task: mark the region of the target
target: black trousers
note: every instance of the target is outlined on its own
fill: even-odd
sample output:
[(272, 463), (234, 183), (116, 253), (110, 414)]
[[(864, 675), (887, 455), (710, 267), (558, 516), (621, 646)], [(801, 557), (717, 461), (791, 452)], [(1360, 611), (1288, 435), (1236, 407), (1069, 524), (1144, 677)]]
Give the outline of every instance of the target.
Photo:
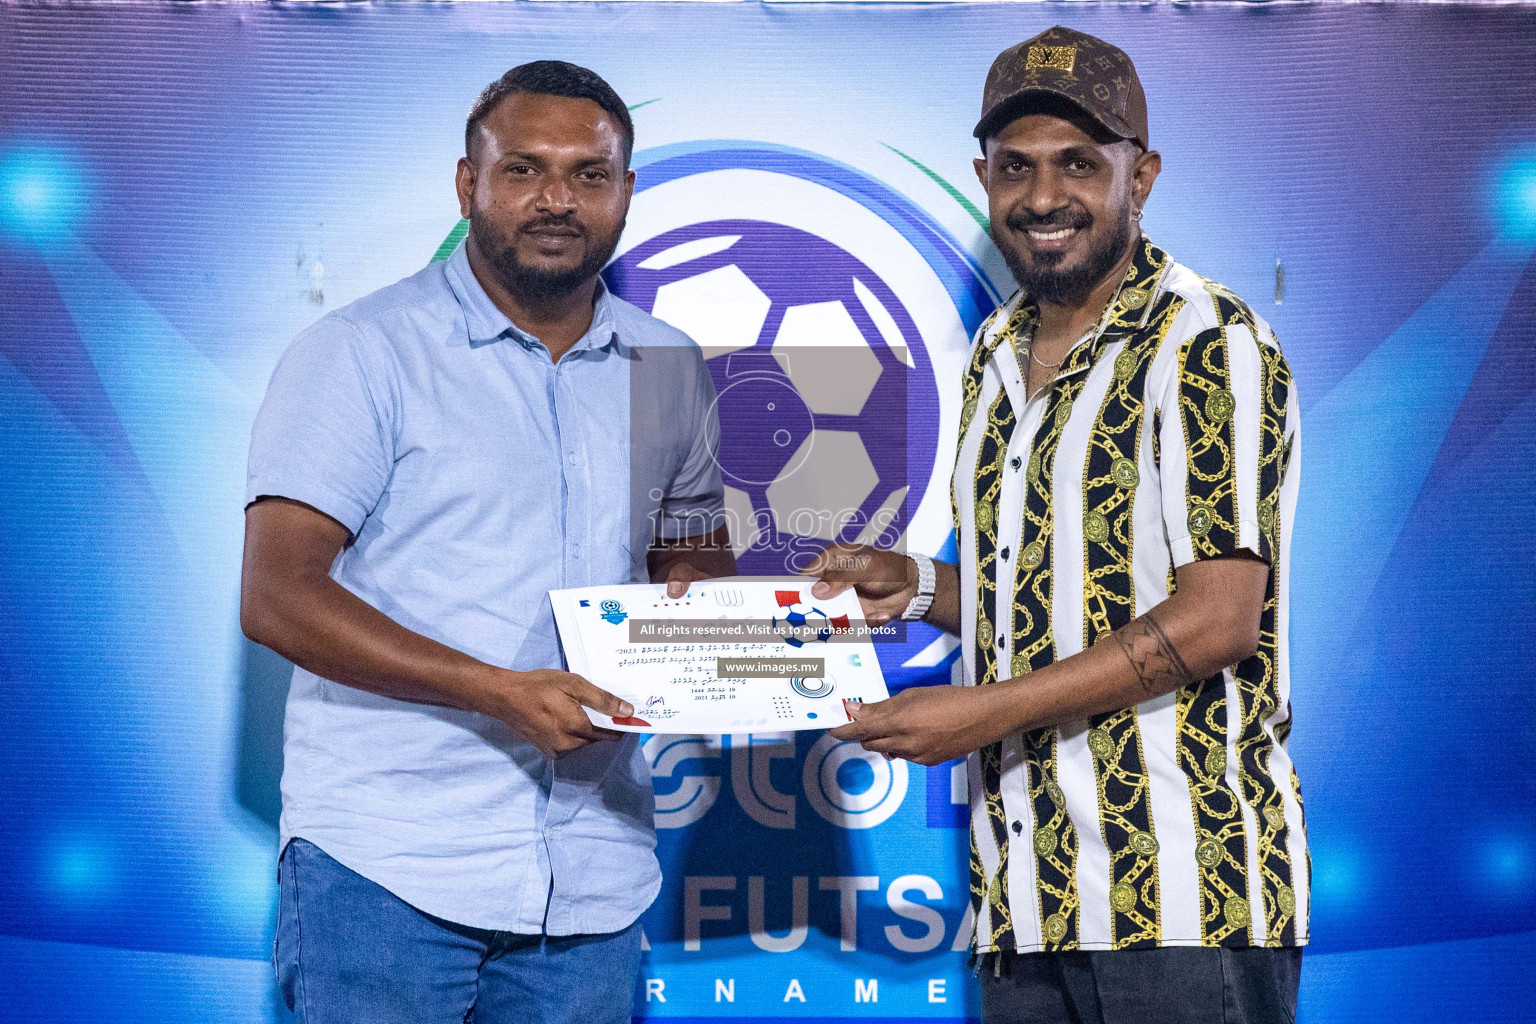
[(984, 1024), (1285, 1024), (1294, 1024), (1302, 954), (1301, 948), (1243, 948), (1169, 947), (1134, 951), (1089, 951), (988, 954), (978, 963)]

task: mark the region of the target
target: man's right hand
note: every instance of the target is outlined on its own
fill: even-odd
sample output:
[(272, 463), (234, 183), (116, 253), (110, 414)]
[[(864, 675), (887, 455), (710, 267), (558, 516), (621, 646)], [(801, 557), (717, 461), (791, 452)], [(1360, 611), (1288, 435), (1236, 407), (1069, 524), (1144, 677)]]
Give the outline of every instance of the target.
[[(823, 550), (802, 573), (821, 578), (811, 589), (816, 598), (830, 598), (853, 586), (858, 594), (865, 619), (870, 626), (880, 626), (900, 617), (919, 590), (918, 566), (912, 559), (899, 552), (862, 545), (835, 544)], [(924, 621), (946, 632), (957, 635), (960, 631), (959, 577), (956, 565), (935, 561), (935, 592)]]
[(852, 586), (856, 589), (867, 623), (872, 626), (880, 626), (901, 615), (918, 591), (917, 565), (904, 554), (866, 545), (834, 544), (822, 551), (801, 573), (821, 578), (812, 588), (812, 595), (822, 599), (833, 597)]
[(622, 738), (622, 733), (594, 726), (581, 709), (586, 706), (615, 718), (633, 715), (631, 706), (577, 675), (555, 670), (515, 671), (492, 666), (402, 626), (331, 579), (328, 570), (349, 537), (346, 527), (313, 507), (287, 499), (271, 497), (248, 506), (240, 623), (247, 636), (324, 679), (400, 700), (480, 712), (500, 719), (548, 756), (559, 757), (595, 741)]
[(628, 718), (635, 712), (631, 705), (576, 674), (557, 670), (536, 670), (523, 672), (495, 669), (497, 677), (489, 689), (492, 696), (486, 709), (549, 757), (561, 758), (595, 741), (623, 739), (624, 733), (595, 726), (581, 708), (587, 707), (613, 718)]

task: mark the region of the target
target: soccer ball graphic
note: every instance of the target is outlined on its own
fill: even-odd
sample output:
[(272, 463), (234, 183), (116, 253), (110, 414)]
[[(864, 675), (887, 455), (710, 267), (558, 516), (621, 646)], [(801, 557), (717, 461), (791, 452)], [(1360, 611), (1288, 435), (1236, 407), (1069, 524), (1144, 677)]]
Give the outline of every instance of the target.
[(780, 614), (773, 616), (772, 623), (773, 631), (790, 646), (798, 648), (808, 643), (825, 642), (833, 635), (833, 628), (828, 616), (819, 609), (800, 604), (794, 604), (780, 610)]
[(909, 467), (907, 436), (908, 395), (928, 368), (915, 325), (897, 296), (865, 263), (818, 235), (766, 221), (717, 220), (666, 231), (631, 249), (604, 272), (612, 291), (690, 335), (704, 349), (718, 397), (721, 442), (714, 455), (721, 468), (739, 568), (744, 573), (780, 574), (800, 570), (828, 541), (896, 545), (921, 494), (910, 493), (909, 480), (927, 481), (928, 465)]

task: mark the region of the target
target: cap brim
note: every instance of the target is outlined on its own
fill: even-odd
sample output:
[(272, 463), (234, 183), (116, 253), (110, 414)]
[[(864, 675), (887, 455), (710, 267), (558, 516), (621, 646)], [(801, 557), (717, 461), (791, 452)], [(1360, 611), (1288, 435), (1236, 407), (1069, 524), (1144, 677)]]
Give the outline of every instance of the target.
[(1045, 86), (1032, 86), (1013, 95), (998, 103), (980, 119), (973, 130), (973, 137), (984, 140), (1005, 125), (1029, 112), (1031, 106), (1047, 99), (1064, 102), (1081, 112), (1084, 117), (1121, 139), (1139, 140), (1135, 131), (1123, 120), (1111, 114), (1092, 111), (1070, 94)]

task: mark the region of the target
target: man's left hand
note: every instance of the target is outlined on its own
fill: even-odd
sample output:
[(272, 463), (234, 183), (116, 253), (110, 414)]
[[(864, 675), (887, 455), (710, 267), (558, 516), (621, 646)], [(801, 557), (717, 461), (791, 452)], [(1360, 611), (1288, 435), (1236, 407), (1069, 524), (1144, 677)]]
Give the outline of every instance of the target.
[(666, 579), (668, 599), (677, 599), (685, 596), (690, 583), (713, 578), (709, 573), (685, 562), (677, 562), (670, 567)]
[(855, 721), (830, 731), (836, 739), (858, 741), (868, 750), (930, 766), (968, 755), (1012, 732), (1003, 699), (1013, 695), (996, 686), (979, 687), (939, 685), (908, 688), (884, 702), (847, 706)]
[(668, 599), (675, 599), (685, 596), (691, 582), (731, 576), (737, 573), (727, 525), (721, 525), (711, 533), (670, 540), (656, 540), (647, 554), (648, 576), (653, 583), (666, 582)]

